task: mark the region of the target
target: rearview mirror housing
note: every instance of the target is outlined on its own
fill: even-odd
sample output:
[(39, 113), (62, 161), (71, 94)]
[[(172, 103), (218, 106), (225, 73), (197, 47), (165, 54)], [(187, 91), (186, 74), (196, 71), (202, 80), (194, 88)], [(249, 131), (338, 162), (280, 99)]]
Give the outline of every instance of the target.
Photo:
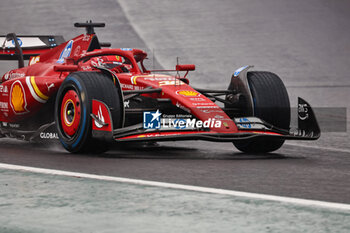
[(176, 65), (176, 71), (191, 71), (195, 70), (195, 65), (193, 64), (182, 64), (180, 65)]

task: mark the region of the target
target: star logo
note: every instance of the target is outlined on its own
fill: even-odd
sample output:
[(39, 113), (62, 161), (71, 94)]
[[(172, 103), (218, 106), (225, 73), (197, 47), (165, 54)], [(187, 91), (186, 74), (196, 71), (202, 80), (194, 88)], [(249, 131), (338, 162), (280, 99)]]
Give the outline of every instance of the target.
[(143, 127), (146, 129), (160, 129), (161, 125), (161, 123), (160, 118), (161, 114), (158, 109), (156, 112), (144, 112), (143, 115)]
[(160, 114), (158, 109), (155, 113), (151, 113), (151, 114), (153, 117), (151, 121), (152, 122), (157, 119), (157, 118), (161, 116), (161, 112)]

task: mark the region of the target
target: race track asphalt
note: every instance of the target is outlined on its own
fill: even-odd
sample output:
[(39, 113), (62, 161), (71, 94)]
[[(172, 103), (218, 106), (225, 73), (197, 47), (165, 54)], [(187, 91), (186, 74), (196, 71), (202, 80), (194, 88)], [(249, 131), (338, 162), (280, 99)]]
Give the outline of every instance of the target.
[(141, 144), (114, 148), (103, 155), (72, 155), (63, 150), (58, 144), (49, 146), (45, 145), (35, 145), (8, 139), (0, 140), (0, 162), (4, 163), (77, 172), (139, 179), (174, 183), (259, 193), (343, 203), (350, 203), (350, 198), (348, 194), (350, 190), (349, 182), (350, 178), (349, 169), (350, 164), (349, 157), (349, 152), (325, 151), (320, 149), (303, 148), (287, 145), (276, 153), (265, 155), (243, 154), (233, 150), (233, 145), (229, 143), (222, 144), (212, 143), (200, 143), (195, 141), (167, 143), (151, 146), (145, 146)]
[[(170, 68), (174, 66), (178, 55), (182, 63), (195, 63), (198, 69), (189, 76), (194, 86), (205, 87), (226, 88), (232, 73), (236, 68), (248, 64), (255, 64), (257, 70), (269, 70), (278, 73), (287, 87), (293, 105), (297, 96), (303, 96), (313, 107), (340, 107), (350, 109), (350, 78), (348, 72), (350, 64), (350, 32), (347, 28), (350, 22), (349, 1), (278, 1), (274, 0), (262, 1), (246, 1), (240, 0), (230, 1), (155, 1), (114, 0), (92, 1), (54, 1), (34, 0), (30, 1), (4, 0), (0, 12), (0, 22), (1, 34), (12, 32), (19, 34), (61, 34), (68, 39), (82, 32), (81, 29), (73, 29), (73, 22), (89, 20), (106, 22), (107, 28), (96, 30), (101, 41), (112, 42), (113, 47), (137, 47), (155, 54), (155, 65), (151, 56), (149, 66)], [(341, 133), (324, 133), (318, 142), (289, 143), (275, 153), (268, 155), (248, 155), (240, 153), (229, 143), (185, 142), (164, 143), (154, 146), (137, 145), (132, 147), (114, 148), (103, 156), (69, 154), (58, 145), (49, 146), (39, 145), (8, 139), (0, 139), (0, 163), (5, 163), (38, 167), (177, 183), (286, 196), (335, 202), (350, 203), (350, 151), (349, 134), (346, 128)], [(15, 66), (15, 63), (1, 62), (0, 69), (2, 74)], [(349, 120), (345, 120), (348, 128)]]

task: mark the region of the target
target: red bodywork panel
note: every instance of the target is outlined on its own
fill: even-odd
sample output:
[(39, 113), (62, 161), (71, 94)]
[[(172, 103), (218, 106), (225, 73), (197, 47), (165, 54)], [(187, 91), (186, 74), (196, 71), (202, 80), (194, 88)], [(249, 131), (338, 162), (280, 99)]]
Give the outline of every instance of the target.
[(209, 99), (195, 90), (190, 86), (180, 80), (176, 79), (174, 76), (164, 75), (144, 74), (138, 75), (122, 74), (118, 76), (121, 83), (125, 90), (134, 90), (143, 89), (149, 86), (156, 88), (162, 88), (162, 92), (158, 94), (152, 94), (154, 98), (164, 98), (171, 99), (172, 104), (193, 115), (200, 120), (204, 121), (210, 118), (220, 120), (222, 123), (222, 127), (212, 129), (213, 131), (222, 133), (227, 132), (232, 133), (237, 132), (237, 128), (233, 121), (232, 121), (222, 109)]
[[(60, 86), (66, 77), (73, 71), (100, 71), (90, 64), (83, 63), (86, 58), (97, 56), (116, 55), (122, 56), (130, 60), (130, 73), (116, 73), (123, 90), (141, 90), (147, 87), (162, 88), (162, 93), (142, 94), (149, 97), (170, 99), (173, 105), (192, 114), (200, 120), (217, 119), (223, 123), (220, 128), (213, 128), (207, 129), (212, 132), (223, 133), (234, 133), (238, 132), (237, 126), (226, 114), (222, 109), (209, 99), (192, 88), (181, 80), (174, 76), (158, 74), (152, 74), (148, 71), (142, 72), (137, 63), (145, 58), (147, 54), (141, 50), (135, 49), (94, 49), (88, 52), (90, 46), (98, 40), (95, 35), (83, 34), (54, 48), (37, 51), (26, 51), (26, 53), (36, 53), (40, 52), (40, 55), (31, 58), (27, 67), (11, 70), (2, 76), (0, 88), (0, 122), (18, 122), (38, 112), (47, 101), (55, 96)], [(194, 64), (189, 67), (178, 66), (178, 69), (194, 69)], [(68, 67), (64, 70), (64, 65)]]

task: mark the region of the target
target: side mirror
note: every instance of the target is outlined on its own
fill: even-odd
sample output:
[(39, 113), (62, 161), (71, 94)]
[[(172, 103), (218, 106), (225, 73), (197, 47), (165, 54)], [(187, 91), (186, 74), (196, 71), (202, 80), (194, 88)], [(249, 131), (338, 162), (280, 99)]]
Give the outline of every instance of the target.
[(195, 65), (193, 64), (183, 64), (181, 65), (176, 65), (176, 71), (191, 71), (195, 70)]

